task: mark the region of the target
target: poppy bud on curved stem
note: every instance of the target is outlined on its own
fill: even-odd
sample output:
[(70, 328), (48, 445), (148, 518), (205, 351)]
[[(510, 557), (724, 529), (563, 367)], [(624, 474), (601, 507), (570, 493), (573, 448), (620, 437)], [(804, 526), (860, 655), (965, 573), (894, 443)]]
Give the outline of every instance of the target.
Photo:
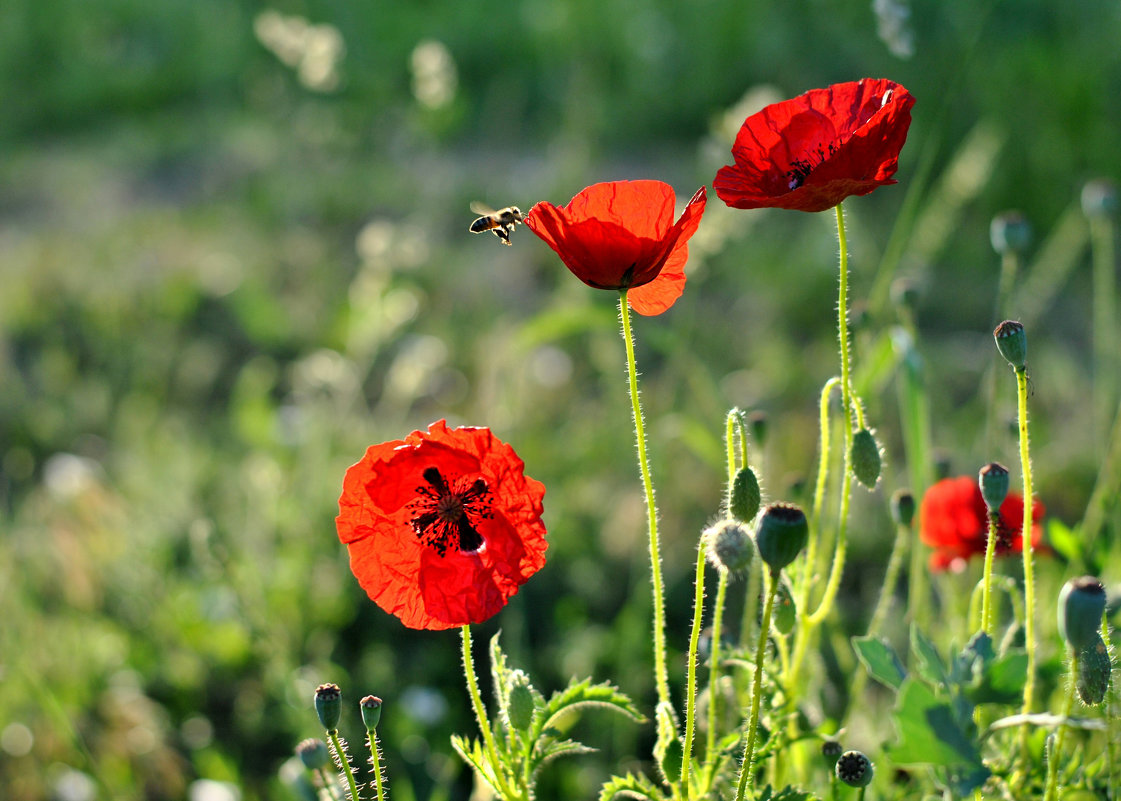
[(1010, 483), (1010, 475), (1008, 469), (999, 463), (993, 462), (983, 467), (979, 472), (979, 485), (988, 512), (990, 516), (999, 514), (999, 510), (1007, 495)]
[(1023, 325), (1017, 321), (1006, 320), (1000, 323), (994, 331), (994, 336), (998, 350), (1001, 354), (1016, 371), (1024, 370), (1026, 366), (1026, 336)]
[(321, 724), (328, 731), (336, 731), (341, 715), (341, 691), (338, 685), (327, 683), (318, 686), (315, 691), (315, 708)]
[(990, 239), (992, 246), (997, 253), (1002, 255), (1009, 252), (1024, 252), (1031, 241), (1031, 228), (1024, 215), (1018, 211), (1006, 211), (995, 216), (992, 220), (990, 226)]
[(806, 545), (808, 540), (808, 523), (805, 515), (800, 507), (790, 504), (777, 503), (769, 506), (764, 510), (755, 535), (755, 540), (760, 556), (775, 574), (791, 563)]
[(874, 776), (874, 768), (873, 764), (864, 753), (854, 750), (850, 750), (841, 755), (835, 766), (835, 772), (838, 779), (849, 786), (862, 788), (870, 784)]
[(1058, 626), (1060, 634), (1074, 649), (1081, 650), (1093, 645), (1099, 636), (1102, 616), (1106, 606), (1106, 593), (1099, 579), (1091, 576), (1084, 576), (1066, 581), (1060, 592), (1058, 603)]

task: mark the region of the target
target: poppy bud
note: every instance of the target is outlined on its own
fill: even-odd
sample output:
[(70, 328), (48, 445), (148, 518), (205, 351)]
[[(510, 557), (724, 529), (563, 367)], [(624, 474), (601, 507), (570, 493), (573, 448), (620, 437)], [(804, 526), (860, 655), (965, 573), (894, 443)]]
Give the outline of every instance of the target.
[(315, 689), (315, 708), (321, 724), (328, 731), (336, 730), (341, 716), (341, 692), (338, 685), (328, 683), (320, 685)]
[(1023, 325), (1019, 322), (1006, 320), (999, 324), (994, 331), (994, 335), (998, 349), (1002, 355), (1016, 371), (1025, 369), (1026, 361), (1026, 336)]
[(1002, 255), (1009, 252), (1023, 252), (1031, 241), (1031, 227), (1022, 213), (1018, 211), (1007, 211), (993, 217), (990, 227), (990, 238), (992, 246), (997, 253)]
[(856, 787), (867, 787), (871, 782), (874, 775), (874, 767), (872, 763), (864, 753), (851, 749), (840, 756), (835, 767), (835, 772), (838, 779), (849, 786)]
[(843, 748), (839, 741), (831, 739), (827, 739), (822, 743), (821, 750), (821, 754), (830, 770), (834, 769), (843, 752)]
[(734, 573), (745, 570), (750, 566), (754, 556), (755, 546), (746, 527), (735, 519), (726, 519), (717, 523), (705, 531), (702, 536), (710, 563), (719, 570)]
[(1112, 666), (1108, 650), (1103, 640), (1098, 636), (1095, 642), (1081, 651), (1077, 664), (1076, 688), (1080, 697), (1085, 704), (1092, 706), (1099, 704), (1103, 701), (1110, 681)]
[(1098, 637), (1107, 598), (1104, 588), (1097, 578), (1090, 576), (1084, 576), (1067, 581), (1061, 589), (1058, 601), (1058, 624), (1060, 635), (1074, 648), (1080, 650), (1091, 646)]
[(979, 473), (979, 484), (986, 507), (990, 516), (998, 514), (1001, 507), (1008, 493), (1010, 481), (1009, 470), (999, 463), (993, 462), (982, 468)]
[(383, 700), (373, 695), (369, 695), (360, 700), (360, 705), (361, 715), (365, 727), (368, 732), (375, 730), (380, 720), (382, 708)]
[(908, 528), (911, 527), (916, 507), (915, 499), (911, 491), (904, 489), (899, 489), (891, 496), (891, 513), (893, 521), (898, 525), (902, 525)]
[(534, 709), (534, 701), (527, 674), (520, 670), (514, 670), (511, 675), (507, 703), (507, 713), (509, 721), (513, 728), (519, 731), (526, 731), (531, 726)]
[(312, 771), (325, 767), (329, 760), (329, 753), (326, 744), (321, 740), (313, 738), (302, 740), (296, 747), (295, 752), (305, 767)]
[(762, 559), (770, 568), (773, 574), (776, 574), (795, 559), (808, 541), (808, 523), (803, 511), (795, 505), (778, 503), (770, 505), (765, 509), (759, 522), (755, 537), (756, 546)]
[(867, 429), (861, 429), (854, 434), (850, 449), (850, 456), (853, 473), (859, 482), (869, 489), (874, 489), (881, 472), (881, 458), (880, 449), (872, 432)]
[(761, 504), (761, 491), (757, 478), (750, 467), (745, 466), (739, 469), (733, 479), (729, 504), (729, 510), (736, 519), (746, 523), (752, 521), (758, 512)]
[(786, 580), (782, 579), (778, 584), (777, 588), (772, 622), (776, 630), (783, 634), (789, 634), (793, 629), (796, 621), (797, 613), (796, 604)]
[(747, 422), (752, 440), (756, 443), (759, 448), (765, 447), (768, 430), (768, 417), (766, 412), (757, 410), (750, 413), (747, 418)]
[(1089, 182), (1084, 186), (1081, 195), (1081, 204), (1083, 212), (1087, 217), (1108, 217), (1117, 213), (1119, 207), (1117, 188), (1113, 182), (1105, 179), (1097, 179)]

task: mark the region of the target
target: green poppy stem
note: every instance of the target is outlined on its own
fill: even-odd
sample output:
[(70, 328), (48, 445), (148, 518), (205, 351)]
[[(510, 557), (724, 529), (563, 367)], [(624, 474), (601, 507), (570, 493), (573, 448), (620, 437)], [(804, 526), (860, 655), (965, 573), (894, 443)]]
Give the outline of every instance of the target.
[(998, 513), (988, 515), (988, 535), (985, 556), (982, 583), (982, 600), (981, 623), (982, 630), (992, 638), (995, 634), (995, 622), (991, 596), (992, 574), (997, 534), (997, 526), (1000, 518)]
[(385, 801), (385, 796), (383, 784), (383, 778), (380, 760), (380, 751), (376, 731), (370, 728), (367, 733), (367, 743), (371, 756), (370, 762), (374, 777), (377, 801)]
[(780, 575), (778, 571), (763, 571), (764, 580), (767, 584), (766, 597), (755, 654), (755, 663), (752, 690), (752, 697), (746, 732), (747, 736), (738, 782), (736, 801), (744, 801), (747, 790), (753, 787), (754, 760), (759, 721), (763, 664), (770, 632), (772, 614)]
[(326, 732), (329, 739), (334, 750), (337, 761), (347, 781), (348, 789), (351, 801), (361, 801), (352, 769), (349, 763), (349, 757), (339, 737), (337, 729), (331, 729)]
[(686, 709), (685, 737), (681, 775), (681, 799), (690, 799), (690, 783), (692, 763), (692, 751), (694, 742), (697, 682), (697, 656), (704, 609), (705, 567), (705, 545), (703, 541), (699, 545), (696, 564), (694, 610), (689, 646), (687, 668)]
[(1056, 801), (1058, 797), (1059, 785), (1058, 769), (1067, 730), (1066, 721), (1073, 709), (1076, 684), (1076, 677), (1078, 673), (1078, 649), (1072, 649), (1072, 656), (1071, 673), (1068, 679), (1067, 692), (1061, 713), (1062, 720), (1059, 725), (1055, 743), (1048, 760), (1046, 785), (1044, 801)]
[(647, 454), (647, 445), (639, 394), (634, 347), (626, 289), (620, 292), (620, 316), (626, 351), (629, 385), (640, 470), (646, 499), (653, 598), (653, 624), (655, 679), (659, 704), (670, 705), (670, 697), (666, 659), (664, 594), (662, 578), (655, 497)]
[[(1027, 715), (1031, 713), (1035, 682), (1036, 653), (1033, 560), (1032, 530), (1033, 526), (1033, 497), (1032, 474), (1030, 461), (1027, 411), (1028, 379), (1026, 367), (1015, 368), (1017, 387), (1019, 439), (1024, 511), (1021, 531), (1024, 581), (1024, 608), (1025, 645), (1027, 653), (1026, 678), (1023, 695), (1022, 714)], [(1026, 722), (1021, 729), (1021, 756), (1025, 763), (1028, 757), (1031, 728)]]
[(504, 799), (515, 799), (508, 786), (506, 778), (503, 773), (503, 766), (498, 754), (497, 746), (479, 688), (471, 648), (471, 636), (469, 624), (461, 627), (462, 641), (462, 657), (469, 694), (478, 725), (483, 738), (488, 759), (492, 766), (499, 796)]

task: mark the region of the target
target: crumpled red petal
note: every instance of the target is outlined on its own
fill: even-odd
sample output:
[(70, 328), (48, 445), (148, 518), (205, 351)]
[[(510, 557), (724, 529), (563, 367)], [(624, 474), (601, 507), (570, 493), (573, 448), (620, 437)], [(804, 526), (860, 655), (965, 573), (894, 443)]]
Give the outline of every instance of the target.
[[(510, 446), (495, 438), (488, 428), (448, 428), (443, 420), (433, 423), (426, 432), (414, 431), (404, 439), (371, 446), (363, 458), (346, 472), (336, 525), (339, 537), (348, 547), (352, 572), (372, 600), (412, 629), (444, 629), (484, 621), (498, 612), (525, 581), (544, 565), (547, 546), (542, 518), (544, 485), (524, 475), (524, 464)], [(468, 554), (452, 548), (442, 555), (422, 541), (413, 527), (419, 488), (425, 484), (424, 470), (436, 467), (449, 483), (484, 480), (489, 491), (488, 516), (471, 520), (486, 544), (478, 550)]]

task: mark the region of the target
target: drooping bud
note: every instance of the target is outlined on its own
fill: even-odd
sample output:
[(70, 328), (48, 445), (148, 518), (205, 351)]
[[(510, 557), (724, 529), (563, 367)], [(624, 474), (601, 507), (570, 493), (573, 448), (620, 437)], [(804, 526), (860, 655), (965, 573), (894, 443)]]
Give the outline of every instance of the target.
[(313, 738), (302, 740), (296, 747), (295, 752), (305, 767), (311, 770), (316, 770), (325, 767), (329, 760), (329, 752), (325, 743), (321, 740)]
[(1031, 241), (1031, 227), (1022, 213), (1018, 211), (1006, 211), (995, 216), (991, 222), (990, 229), (990, 238), (992, 246), (997, 253), (1003, 255), (1009, 252), (1024, 252)]
[(854, 787), (867, 787), (871, 782), (874, 775), (874, 768), (873, 764), (864, 753), (851, 749), (840, 756), (835, 767), (835, 772), (838, 779), (847, 785)]
[(1027, 349), (1026, 336), (1023, 325), (1019, 322), (1006, 320), (1000, 323), (994, 331), (994, 336), (998, 350), (1010, 365), (1017, 371), (1025, 369), (1026, 363), (1026, 353)]
[(986, 507), (990, 516), (998, 514), (1008, 492), (1010, 483), (1010, 475), (1006, 467), (996, 462), (992, 462), (979, 470), (979, 484)]
[(514, 670), (510, 677), (507, 704), (507, 713), (511, 726), (518, 731), (527, 731), (531, 725), (535, 705), (528, 676), (522, 670)]
[(861, 429), (854, 434), (850, 450), (850, 456), (853, 473), (859, 482), (869, 489), (873, 489), (878, 481), (882, 464), (880, 448), (872, 432), (867, 429)]
[(768, 429), (768, 416), (766, 412), (761, 410), (757, 410), (750, 413), (747, 417), (747, 423), (752, 440), (756, 443), (757, 447), (761, 449), (765, 447), (767, 439)]
[(775, 629), (783, 634), (788, 634), (793, 630), (797, 616), (797, 607), (790, 588), (785, 579), (780, 579), (776, 591), (772, 623)]
[(1098, 636), (1095, 642), (1080, 652), (1077, 664), (1076, 689), (1082, 701), (1090, 707), (1099, 704), (1104, 700), (1111, 678), (1112, 666), (1108, 650), (1103, 640)]
[(790, 504), (777, 503), (767, 507), (761, 516), (755, 536), (755, 540), (760, 556), (773, 573), (777, 573), (792, 562), (806, 545), (809, 533), (807, 518), (800, 507)]
[(1107, 599), (1104, 588), (1097, 578), (1090, 576), (1084, 576), (1067, 581), (1061, 589), (1058, 601), (1058, 626), (1060, 634), (1074, 649), (1081, 650), (1090, 646), (1100, 637), (1099, 633)]
[(738, 470), (734, 477), (731, 489), (729, 503), (729, 511), (737, 520), (748, 523), (754, 519), (759, 510), (761, 503), (761, 492), (759, 483), (751, 467), (744, 466)]
[(368, 732), (374, 731), (380, 721), (382, 709), (383, 700), (373, 695), (369, 695), (361, 699), (360, 704), (361, 715), (365, 727)]
[(705, 531), (702, 536), (709, 562), (718, 570), (734, 573), (746, 570), (754, 559), (755, 547), (749, 532), (745, 525), (734, 519), (725, 519), (717, 523)]
[(328, 731), (336, 730), (341, 716), (341, 691), (338, 685), (327, 683), (318, 686), (315, 691), (315, 708), (321, 724)]
[(1087, 217), (1109, 217), (1116, 214), (1119, 207), (1117, 187), (1113, 182), (1106, 179), (1097, 179), (1088, 182), (1083, 188), (1081, 195), (1081, 204), (1083, 212)]
[(834, 769), (843, 752), (843, 747), (839, 741), (832, 739), (827, 739), (822, 742), (821, 751), (822, 756), (830, 770)]
[(914, 496), (910, 490), (901, 489), (892, 494), (890, 506), (892, 518), (896, 525), (901, 525), (910, 528), (912, 524), (916, 508)]

